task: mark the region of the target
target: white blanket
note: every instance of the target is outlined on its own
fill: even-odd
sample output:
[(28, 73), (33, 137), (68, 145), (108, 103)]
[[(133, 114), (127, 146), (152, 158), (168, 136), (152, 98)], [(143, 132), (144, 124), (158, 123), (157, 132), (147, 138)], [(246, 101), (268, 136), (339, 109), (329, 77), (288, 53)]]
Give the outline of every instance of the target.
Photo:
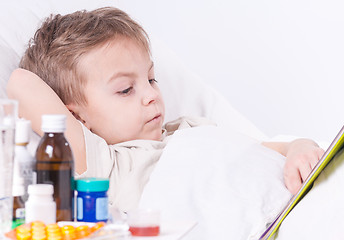
[(259, 235), (287, 202), (291, 196), (284, 184), (282, 172), (285, 158), (279, 154), (262, 146), (257, 140), (227, 129), (225, 133), (221, 128), (210, 126), (187, 129), (176, 132), (168, 144), (144, 192), (141, 203), (141, 207), (148, 207), (160, 209), (165, 220), (195, 220), (199, 223), (184, 239), (207, 239), (233, 239), (237, 240), (244, 239), (256, 239)]

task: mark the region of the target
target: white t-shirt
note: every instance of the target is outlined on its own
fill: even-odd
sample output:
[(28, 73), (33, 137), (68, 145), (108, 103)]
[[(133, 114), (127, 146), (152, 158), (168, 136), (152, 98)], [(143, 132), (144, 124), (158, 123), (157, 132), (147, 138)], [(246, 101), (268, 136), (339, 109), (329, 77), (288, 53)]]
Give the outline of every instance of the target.
[(108, 191), (109, 200), (109, 204), (113, 205), (123, 212), (137, 207), (144, 188), (147, 183), (152, 172), (161, 155), (163, 150), (174, 131), (185, 128), (196, 127), (202, 125), (214, 124), (204, 118), (199, 118), (183, 117), (174, 121), (166, 123), (164, 126), (162, 139), (161, 141), (145, 140), (134, 140), (112, 145), (108, 145), (105, 140), (90, 131), (82, 124), (83, 129), (86, 149), (87, 170), (75, 178), (92, 177), (110, 178), (110, 187)]

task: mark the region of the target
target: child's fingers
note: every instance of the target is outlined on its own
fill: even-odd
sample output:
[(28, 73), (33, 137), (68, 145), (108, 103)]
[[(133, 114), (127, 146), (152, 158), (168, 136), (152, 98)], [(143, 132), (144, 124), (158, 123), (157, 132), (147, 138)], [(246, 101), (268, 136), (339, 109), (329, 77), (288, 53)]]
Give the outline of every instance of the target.
[(318, 148), (310, 154), (306, 154), (297, 156), (298, 157), (295, 156), (286, 163), (284, 171), (284, 179), (286, 186), (291, 193), (294, 194), (298, 191), (304, 181), (305, 181), (312, 170), (317, 164), (324, 152), (321, 148)]
[(317, 148), (316, 152), (318, 160), (320, 160), (323, 156), (325, 152), (322, 148)]
[(302, 184), (302, 180), (298, 168), (291, 166), (288, 164), (285, 165), (284, 174), (284, 181), (286, 186), (289, 191), (293, 194), (297, 193), (297, 192)]
[(318, 158), (319, 159), (322, 157), (325, 152), (322, 148), (317, 148), (317, 152)]
[(299, 166), (299, 170), (302, 181), (303, 182), (304, 182), (312, 170), (312, 165), (316, 166), (314, 165), (317, 163), (311, 163), (315, 161), (313, 161), (309, 162), (306, 161), (302, 162)]
[(316, 156), (310, 160), (311, 169), (313, 169), (318, 163), (320, 158), (318, 153), (316, 153)]
[(320, 148), (317, 148), (314, 152), (314, 157), (311, 157), (310, 160), (311, 169), (312, 169), (316, 166), (323, 155), (324, 154), (324, 150)]
[(310, 162), (310, 168), (312, 169), (317, 165), (318, 161), (317, 159), (312, 159)]

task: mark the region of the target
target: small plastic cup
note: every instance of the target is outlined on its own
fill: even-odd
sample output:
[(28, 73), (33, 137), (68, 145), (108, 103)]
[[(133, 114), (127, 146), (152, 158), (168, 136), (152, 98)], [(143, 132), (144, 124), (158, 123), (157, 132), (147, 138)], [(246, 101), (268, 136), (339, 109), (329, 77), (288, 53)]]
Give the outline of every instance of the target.
[(160, 212), (159, 210), (147, 209), (136, 209), (138, 210), (134, 210), (128, 211), (127, 216), (127, 222), (129, 226), (129, 230), (133, 236), (158, 236), (160, 233)]

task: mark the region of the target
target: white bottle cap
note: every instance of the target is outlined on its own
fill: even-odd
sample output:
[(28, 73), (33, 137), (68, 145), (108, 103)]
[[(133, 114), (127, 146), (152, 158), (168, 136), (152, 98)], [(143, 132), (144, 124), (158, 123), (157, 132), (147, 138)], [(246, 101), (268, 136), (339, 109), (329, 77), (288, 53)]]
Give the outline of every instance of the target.
[(42, 126), (41, 128), (43, 132), (49, 132), (60, 133), (65, 131), (66, 129), (66, 116), (61, 114), (48, 114), (46, 115), (42, 115)]
[(28, 143), (29, 141), (29, 134), (31, 130), (31, 121), (21, 118), (16, 121), (15, 139), (15, 143)]
[(54, 191), (53, 186), (52, 184), (32, 184), (28, 186), (28, 191), (29, 195), (52, 195)]

